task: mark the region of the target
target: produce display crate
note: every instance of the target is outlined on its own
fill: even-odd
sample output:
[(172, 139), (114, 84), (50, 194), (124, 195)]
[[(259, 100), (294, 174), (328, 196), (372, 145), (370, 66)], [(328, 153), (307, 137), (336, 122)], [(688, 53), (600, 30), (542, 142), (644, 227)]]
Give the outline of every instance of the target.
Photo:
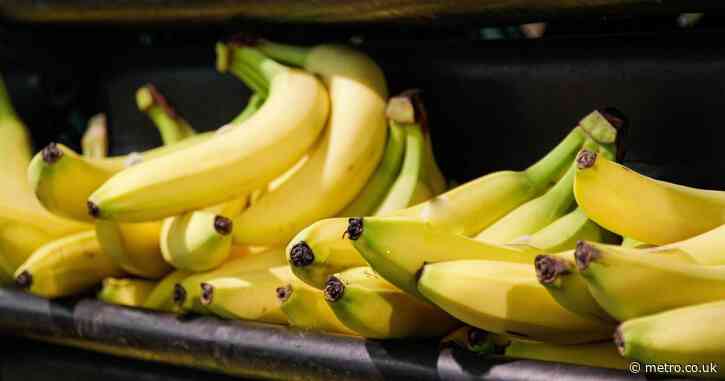
[[(541, 40), (482, 40), (479, 29), (490, 24), (577, 16), (563, 25), (598, 23), (602, 13), (627, 17), (628, 12), (645, 11), (657, 26), (664, 14), (671, 21), (678, 11), (713, 10), (715, 2), (651, 1), (583, 1), (569, 9), (560, 1), (535, 2), (523, 1), (497, 7), (486, 1), (470, 1), (441, 20), (435, 19), (442, 11), (419, 1), (394, 2), (410, 13), (381, 13), (360, 6), (379, 2), (318, 2), (268, 1), (258, 2), (172, 1), (146, 14), (145, 22), (172, 22), (168, 25), (125, 25), (139, 16), (145, 1), (46, 1), (53, 14), (34, 2), (12, 1), (1, 3), (0, 69), (4, 72), (21, 117), (32, 127), (37, 148), (55, 140), (76, 148), (86, 118), (99, 111), (108, 112), (113, 154), (145, 149), (160, 144), (149, 121), (135, 109), (133, 90), (147, 82), (155, 83), (198, 130), (211, 130), (233, 117), (250, 93), (237, 81), (214, 72), (213, 42), (239, 31), (295, 42), (353, 41), (383, 66), (392, 94), (411, 87), (422, 89), (430, 119), (435, 153), (445, 175), (460, 183), (498, 169), (522, 168), (545, 153), (584, 115), (595, 108), (614, 106), (626, 112), (631, 126), (625, 140), (625, 164), (655, 178), (701, 187), (725, 189), (724, 164), (720, 149), (725, 132), (720, 126), (725, 88), (725, 27), (715, 12), (701, 30), (648, 30), (631, 23), (609, 24), (588, 35), (562, 32)], [(109, 360), (113, 379), (215, 379), (218, 373), (261, 379), (326, 380), (337, 378), (356, 380), (531, 380), (638, 379), (627, 372), (543, 362), (483, 357), (454, 348), (439, 348), (436, 341), (375, 341), (248, 322), (232, 322), (209, 317), (182, 317), (111, 306), (87, 297), (50, 302), (15, 290), (0, 289), (0, 333), (125, 357), (201, 369), (215, 374), (197, 373), (147, 365), (138, 367), (113, 358), (3, 337), (7, 347), (17, 343), (20, 351), (2, 360), (3, 376), (42, 380), (42, 370), (26, 367), (22, 377), (13, 372), (13, 359), (25, 358), (87, 376), (105, 374), (101, 363)], [(199, 6), (201, 24), (175, 24), (191, 18)], [(222, 3), (234, 4), (217, 14), (210, 11)], [(48, 359), (38, 347), (58, 355)], [(252, 17), (246, 24), (234, 20)], [(94, 12), (77, 12), (87, 6)]]

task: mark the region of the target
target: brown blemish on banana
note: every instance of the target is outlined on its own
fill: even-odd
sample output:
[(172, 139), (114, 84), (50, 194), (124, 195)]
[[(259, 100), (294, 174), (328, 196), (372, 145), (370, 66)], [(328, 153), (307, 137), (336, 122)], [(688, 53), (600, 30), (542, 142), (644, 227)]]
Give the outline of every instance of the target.
[(583, 241), (578, 241), (576, 247), (574, 255), (576, 260), (576, 264), (579, 271), (583, 271), (587, 269), (592, 261), (595, 260), (601, 256), (601, 254), (596, 248), (589, 244)]
[(576, 159), (577, 167), (580, 169), (585, 169), (589, 168), (593, 166), (595, 162), (597, 157), (597, 153), (589, 150), (584, 149), (579, 152)]
[(27, 270), (22, 272), (16, 277), (15, 282), (17, 286), (23, 289), (28, 289), (31, 287), (32, 283), (32, 276)]
[(224, 236), (228, 235), (232, 232), (233, 228), (233, 224), (232, 220), (221, 215), (217, 215), (214, 219), (214, 229), (220, 234)]
[(548, 255), (537, 255), (535, 259), (535, 266), (537, 277), (540, 283), (545, 284), (549, 284), (553, 283), (562, 275), (569, 274), (571, 270), (568, 262), (562, 259)]
[(305, 267), (311, 265), (314, 261), (315, 257), (313, 251), (305, 241), (300, 241), (293, 246), (290, 251), (290, 262), (293, 266), (298, 267)]
[(87, 201), (87, 207), (89, 215), (95, 218), (99, 217), (100, 213), (100, 209), (99, 208), (96, 204), (91, 201)]
[(338, 278), (334, 276), (330, 276), (328, 280), (325, 285), (324, 291), (325, 299), (331, 302), (335, 302), (338, 300), (344, 295), (345, 287), (344, 283)]
[(619, 353), (623, 356), (624, 356), (625, 348), (625, 343), (623, 335), (621, 330), (621, 326), (615, 330), (615, 331), (613, 335), (613, 340), (616, 347)]
[(48, 164), (52, 164), (58, 161), (64, 154), (58, 147), (56, 143), (50, 142), (46, 147), (42, 149), (41, 154), (44, 161)]
[(292, 287), (289, 283), (288, 285), (280, 287), (279, 286), (276, 290), (277, 299), (282, 303), (288, 300), (291, 295), (292, 295), (293, 291)]
[(214, 287), (211, 285), (207, 283), (201, 283), (200, 288), (201, 286), (202, 293), (201, 291), (200, 301), (202, 305), (209, 305), (213, 300)]
[(351, 240), (357, 240), (362, 235), (363, 231), (363, 218), (359, 217), (357, 218), (349, 218), (348, 222), (348, 226), (346, 230), (343, 234), (343, 238), (347, 237)]
[(174, 286), (172, 298), (174, 303), (177, 305), (183, 305), (186, 299), (187, 295), (186, 291), (182, 285), (177, 283)]

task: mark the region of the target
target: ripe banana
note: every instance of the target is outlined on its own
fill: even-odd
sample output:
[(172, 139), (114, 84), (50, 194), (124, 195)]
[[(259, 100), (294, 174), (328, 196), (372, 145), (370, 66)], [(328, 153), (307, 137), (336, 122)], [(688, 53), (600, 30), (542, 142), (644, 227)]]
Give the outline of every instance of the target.
[(15, 274), (16, 285), (32, 293), (47, 298), (54, 298), (73, 295), (92, 287), (101, 282), (105, 278), (123, 275), (110, 256), (104, 253), (99, 244), (94, 231), (87, 231), (48, 243), (34, 252), (23, 265), (18, 268)]
[(328, 97), (324, 86), (312, 75), (302, 71), (287, 68), (266, 57), (253, 47), (234, 48), (232, 64), (241, 59), (251, 63), (265, 73), (265, 79), (270, 82), (270, 94), (260, 110), (245, 122), (206, 141), (156, 159), (133, 166), (111, 178), (89, 197), (89, 212), (96, 218), (132, 222), (155, 220), (221, 203), (263, 186), (298, 161), (316, 140), (326, 121), (328, 112)]
[(151, 84), (146, 84), (137, 90), (136, 95), (136, 101), (139, 110), (145, 112), (148, 117), (152, 120), (157, 127), (161, 135), (162, 142), (165, 144), (172, 144), (196, 134), (196, 133), (189, 123), (176, 113), (175, 109), (171, 107), (164, 96)]
[(388, 281), (411, 295), (422, 297), (419, 293), (416, 278), (420, 269), (427, 263), (468, 259), (514, 262), (529, 265), (534, 261), (535, 254), (517, 250), (512, 247), (479, 241), (437, 229), (426, 222), (396, 217), (350, 218), (346, 234), (358, 251), (376, 272)]
[(159, 279), (171, 271), (171, 267), (163, 258), (159, 242), (162, 226), (160, 221), (141, 223), (118, 223), (114, 221), (98, 220), (95, 227), (98, 240), (103, 250), (117, 262), (122, 269), (131, 274), (149, 279)]
[(357, 267), (334, 275), (327, 281), (324, 292), (328, 304), (339, 320), (349, 328), (364, 337), (382, 339), (416, 337), (434, 337), (444, 335), (460, 324), (442, 311), (405, 293), (383, 279), (368, 267)]
[(15, 189), (23, 189), (21, 181), (26, 178), (26, 174), (27, 165), (32, 155), (31, 150), (31, 141), (29, 131), (20, 119), (13, 108), (11, 99), (8, 93), (2, 78), (0, 76), (0, 138), (0, 149), (3, 159), (0, 167), (4, 176), (4, 183), (2, 188), (8, 188), (8, 185), (13, 184), (11, 192)]
[(611, 337), (614, 327), (600, 321), (573, 314), (559, 305), (538, 282), (534, 270), (530, 264), (480, 260), (464, 260), (429, 264), (423, 266), (418, 283), (418, 291), (429, 300), (464, 323), (491, 332), (547, 342), (569, 344), (590, 342)]
[[(268, 192), (254, 205), (235, 218), (234, 240), (240, 244), (269, 245), (286, 244), (297, 232), (314, 221), (335, 215), (354, 199), (363, 188), (375, 170), (383, 154), (387, 130), (385, 116), (385, 101), (387, 97), (387, 88), (383, 74), (379, 67), (365, 54), (343, 46), (321, 45), (310, 49), (303, 60), (292, 62), (320, 76), (327, 87), (330, 95), (330, 106), (329, 121), (321, 141), (310, 155), (306, 163), (278, 188)], [(263, 43), (258, 48), (274, 57), (278, 44)]]
[(197, 211), (171, 218), (165, 219), (161, 232), (161, 251), (166, 262), (178, 269), (200, 272), (209, 270), (217, 267), (225, 261), (230, 254), (232, 242), (232, 220), (223, 216), (204, 211)]
[[(718, 301), (710, 303), (693, 305), (626, 321), (620, 325), (615, 334), (615, 342), (621, 354), (628, 358), (650, 364), (678, 364), (683, 366), (687, 364), (708, 364), (712, 362), (717, 363), (720, 369), (725, 365), (725, 330), (722, 325), (722, 317), (725, 312), (725, 301)], [(714, 377), (722, 377), (715, 374), (703, 373), (699, 376)], [(687, 375), (692, 376), (693, 372)]]
[(591, 219), (612, 232), (654, 245), (662, 245), (686, 239), (708, 231), (725, 223), (725, 192), (698, 189), (656, 180), (646, 177), (596, 154), (590, 151), (582, 151), (578, 158), (580, 165), (575, 179), (574, 190), (577, 202)]
[(573, 249), (578, 241), (583, 240), (598, 242), (613, 242), (615, 237), (588, 218), (581, 208), (578, 208), (555, 221), (539, 231), (529, 236), (520, 237), (513, 241), (508, 243), (509, 246), (513, 246), (521, 250), (529, 250), (533, 252), (558, 252)]
[(708, 302), (725, 298), (725, 266), (714, 266), (695, 264), (687, 258), (676, 255), (637, 255), (619, 247), (587, 242), (579, 244), (575, 253), (576, 263), (579, 272), (586, 281), (592, 295), (602, 308), (615, 318), (621, 321), (689, 305)]
[[(270, 249), (261, 252), (244, 254), (240, 256), (236, 256), (232, 254), (229, 260), (217, 268), (207, 272), (195, 274), (174, 285), (173, 299), (177, 312), (185, 312), (192, 311), (200, 313), (205, 311), (199, 300), (201, 293), (200, 284), (210, 279), (228, 277), (232, 277), (249, 272), (265, 270), (286, 264), (283, 249)], [(287, 281), (279, 284), (275, 287), (288, 283)], [(238, 247), (232, 250), (239, 250)]]
[(289, 266), (284, 265), (265, 269), (242, 273), (234, 276), (220, 277), (214, 277), (206, 280), (200, 284), (201, 292), (200, 301), (202, 305), (215, 315), (228, 319), (235, 319), (252, 320), (280, 324), (288, 324), (287, 318), (280, 308), (280, 304), (277, 298), (277, 289), (281, 286), (288, 284), (292, 276)]
[(156, 282), (145, 280), (129, 278), (107, 278), (103, 280), (101, 289), (97, 294), (98, 299), (107, 303), (139, 308), (143, 305), (145, 301), (156, 286)]
[(504, 349), (503, 354), (507, 357), (513, 358), (546, 361), (596, 367), (618, 369), (628, 369), (630, 361), (621, 356), (617, 350), (617, 347), (610, 341), (605, 342), (574, 345), (564, 345), (547, 343), (516, 340), (512, 340)]
[(173, 297), (175, 285), (193, 274), (192, 272), (181, 270), (177, 270), (170, 273), (156, 283), (155, 288), (150, 293), (143, 303), (142, 308), (159, 311), (170, 312), (175, 311), (175, 305), (173, 301)]
[(106, 115), (101, 113), (94, 116), (89, 120), (88, 125), (81, 142), (83, 156), (92, 159), (98, 159), (105, 158), (108, 153), (108, 136), (106, 119)]
[(600, 307), (590, 292), (586, 282), (578, 272), (574, 260), (574, 249), (554, 254), (537, 256), (535, 260), (535, 270), (540, 284), (545, 287), (553, 299), (557, 301), (561, 306), (574, 313), (583, 316), (609, 322), (616, 321), (609, 314)]
[(281, 310), (285, 314), (290, 325), (298, 328), (323, 331), (351, 335), (358, 335), (339, 321), (326, 301), (323, 293), (320, 289), (312, 288), (293, 276), (289, 284), (277, 289), (277, 296), (279, 300)]

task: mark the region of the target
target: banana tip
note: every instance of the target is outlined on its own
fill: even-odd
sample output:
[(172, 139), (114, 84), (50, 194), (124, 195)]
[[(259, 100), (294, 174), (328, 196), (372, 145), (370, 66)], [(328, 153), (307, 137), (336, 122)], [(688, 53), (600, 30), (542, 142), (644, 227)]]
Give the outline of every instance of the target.
[(41, 154), (44, 161), (48, 164), (52, 164), (56, 162), (62, 158), (63, 153), (58, 147), (57, 143), (50, 142), (46, 147), (42, 149)]
[(549, 284), (553, 283), (558, 279), (560, 275), (568, 274), (570, 271), (569, 265), (564, 260), (548, 255), (538, 255), (535, 259), (535, 268), (538, 280), (543, 284)]
[(583, 241), (578, 241), (576, 247), (574, 255), (575, 255), (576, 264), (578, 271), (585, 271), (589, 266), (592, 261), (598, 258), (602, 254), (595, 247), (588, 243)]
[(593, 166), (595, 162), (597, 157), (597, 153), (589, 150), (584, 149), (579, 152), (576, 159), (577, 167), (580, 169), (585, 169), (589, 168)]
[(220, 234), (225, 236), (230, 234), (233, 229), (233, 224), (232, 220), (220, 215), (216, 215), (214, 221), (214, 229)]
[(87, 201), (87, 207), (89, 215), (97, 219), (100, 215), (100, 209), (95, 203), (91, 201)]
[(340, 299), (343, 295), (345, 290), (345, 286), (343, 282), (338, 278), (334, 276), (331, 276), (325, 284), (324, 293), (326, 300), (331, 302), (335, 302)]
[(280, 302), (284, 302), (287, 301), (292, 294), (293, 290), (292, 286), (288, 284), (288, 285), (276, 288), (276, 292), (277, 298)]
[(488, 338), (488, 333), (480, 329), (474, 327), (470, 327), (466, 333), (466, 339), (470, 348), (475, 347), (480, 345), (484, 343)]
[(292, 246), (290, 253), (289, 259), (291, 264), (296, 267), (305, 267), (311, 265), (314, 261), (315, 257), (313, 251), (305, 241), (301, 241)]
[(185, 302), (187, 293), (186, 292), (186, 291), (182, 285), (177, 283), (174, 286), (172, 298), (173, 298), (173, 302), (177, 305), (181, 305)]
[(347, 230), (342, 234), (344, 239), (346, 235), (350, 240), (356, 241), (355, 240), (359, 239), (363, 232), (363, 218), (359, 217), (349, 218), (348, 223)]
[(16, 277), (15, 282), (17, 286), (23, 289), (27, 289), (31, 287), (32, 281), (32, 275), (27, 271), (23, 271)]
[(202, 293), (201, 291), (200, 301), (202, 305), (208, 305), (213, 301), (214, 287), (211, 285), (207, 283), (201, 283), (200, 288), (201, 286)]
[(622, 331), (621, 330), (621, 326), (615, 330), (615, 331), (613, 335), (613, 340), (616, 347), (620, 355), (624, 356), (625, 348), (625, 343)]

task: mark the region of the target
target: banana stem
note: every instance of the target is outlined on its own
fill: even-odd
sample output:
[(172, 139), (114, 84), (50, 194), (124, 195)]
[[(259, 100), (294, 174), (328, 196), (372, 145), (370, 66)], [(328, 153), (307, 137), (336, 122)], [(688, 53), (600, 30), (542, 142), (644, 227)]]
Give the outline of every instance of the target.
[(262, 40), (255, 46), (265, 54), (272, 58), (291, 65), (299, 67), (303, 67), (305, 64), (311, 50), (311, 48), (309, 48), (272, 42), (266, 40)]
[(18, 119), (17, 115), (12, 105), (12, 101), (11, 100), (4, 82), (2, 76), (0, 76), (0, 120), (14, 119), (12, 120)]
[(544, 188), (548, 186), (549, 182), (571, 165), (572, 161), (579, 150), (586, 140), (587, 136), (585, 132), (578, 127), (576, 127), (550, 152), (537, 162), (524, 171), (527, 175), (534, 186)]
[(232, 55), (231, 61), (233, 65), (237, 61), (245, 63), (257, 73), (261, 73), (267, 84), (267, 88), (270, 81), (277, 75), (287, 70), (287, 67), (278, 63), (264, 54), (258, 49), (247, 46), (237, 46), (231, 45)]
[(177, 113), (169, 104), (164, 96), (151, 83), (139, 88), (136, 94), (137, 105), (140, 110), (146, 113), (156, 126), (160, 133), (164, 144), (172, 144), (196, 133)]
[(97, 114), (90, 119), (88, 123), (88, 127), (81, 140), (83, 155), (90, 158), (103, 158), (107, 156), (108, 148), (108, 139), (106, 119), (105, 114)]
[(216, 65), (219, 72), (224, 73), (228, 71), (244, 82), (246, 86), (253, 90), (254, 92), (266, 95), (268, 91), (268, 85), (262, 74), (249, 67), (242, 61), (234, 59), (231, 45), (222, 43), (217, 43), (216, 47), (217, 59)]

